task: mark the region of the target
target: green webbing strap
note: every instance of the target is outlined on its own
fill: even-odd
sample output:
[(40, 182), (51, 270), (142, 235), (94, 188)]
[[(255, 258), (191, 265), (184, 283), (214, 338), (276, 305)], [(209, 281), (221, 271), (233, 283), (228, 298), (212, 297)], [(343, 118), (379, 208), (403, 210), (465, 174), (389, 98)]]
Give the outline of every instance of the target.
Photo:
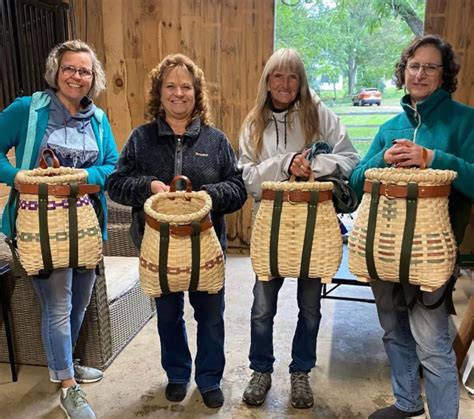
[(200, 270), (200, 238), (201, 226), (199, 222), (195, 221), (191, 223), (192, 230), (191, 237), (191, 250), (192, 256), (191, 273), (191, 277), (189, 287), (189, 291), (197, 291), (199, 282)]
[[(7, 211), (8, 208), (14, 208), (14, 217), (9, 217), (10, 229), (10, 235), (8, 238), (14, 243), (16, 239), (16, 227), (15, 220), (17, 219), (19, 203), (19, 193), (13, 186), (10, 190), (7, 206), (6, 204), (4, 211)], [(2, 215), (6, 217), (6, 214)]]
[(372, 181), (372, 185), (370, 206), (368, 220), (366, 242), (366, 263), (369, 275), (371, 279), (380, 279), (377, 272), (375, 265), (374, 256), (374, 242), (376, 226), (378, 208), (379, 200), (380, 182), (376, 181)]
[(418, 185), (410, 182), (407, 187), (406, 216), (402, 241), (399, 268), (399, 277), (400, 283), (408, 284), (409, 281), (410, 265), (411, 256), (416, 219), (417, 205)]
[(170, 293), (168, 282), (167, 273), (168, 261), (169, 239), (169, 223), (164, 222), (160, 222), (160, 238), (159, 261), (159, 277), (160, 287), (164, 295)]
[(283, 191), (275, 191), (275, 196), (273, 205), (272, 220), (270, 238), (270, 272), (273, 277), (280, 277), (278, 266), (278, 240), (279, 236), (281, 215), (283, 200)]
[(49, 271), (53, 269), (51, 253), (49, 232), (48, 225), (48, 185), (44, 183), (40, 183), (38, 186), (38, 191), (39, 203), (38, 207), (39, 225), (40, 243), (42, 255), (44, 270)]
[(302, 253), (302, 257), (300, 271), (300, 278), (309, 278), (309, 269), (311, 258), (311, 254), (315, 229), (316, 225), (317, 211), (317, 207), (319, 200), (319, 191), (310, 191), (310, 200), (308, 204), (308, 208), (306, 224), (303, 247)]
[(456, 313), (452, 296), (455, 284), (457, 279), (456, 275), (452, 275), (448, 281), (447, 285), (445, 289), (439, 299), (434, 303), (430, 305), (425, 304), (423, 297), (423, 292), (418, 285), (416, 295), (410, 304), (410, 309), (414, 306), (417, 300), (422, 305), (427, 309), (435, 309), (445, 302), (448, 313), (452, 315), (456, 315)]
[(16, 228), (15, 221), (17, 217), (18, 211), (19, 202), (18, 200), (19, 196), (19, 192), (15, 188), (11, 188), (10, 191), (7, 205), (5, 207), (5, 212), (7, 208), (15, 208), (14, 213), (15, 211), (14, 217), (8, 217), (10, 225), (10, 235), (5, 238), (5, 242), (7, 243), (10, 248), (12, 254), (13, 268), (13, 272), (14, 276), (18, 278), (21, 277), (21, 265), (18, 257), (16, 237)]
[(73, 268), (78, 267), (78, 229), (77, 206), (77, 197), (79, 190), (79, 185), (75, 182), (70, 183), (70, 192), (68, 198), (69, 231), (69, 267)]

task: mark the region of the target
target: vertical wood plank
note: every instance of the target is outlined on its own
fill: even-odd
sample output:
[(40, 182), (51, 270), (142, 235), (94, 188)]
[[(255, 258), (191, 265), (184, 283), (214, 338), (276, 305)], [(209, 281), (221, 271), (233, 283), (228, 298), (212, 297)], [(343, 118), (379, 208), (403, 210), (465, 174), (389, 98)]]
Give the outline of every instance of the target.
[[(107, 78), (107, 91), (97, 102), (107, 111), (119, 149), (123, 147), (132, 128), (146, 121), (146, 112), (149, 83), (148, 74), (167, 54), (181, 52), (191, 57), (203, 70), (207, 80), (213, 116), (216, 127), (224, 131), (236, 151), (238, 150), (238, 135), (242, 121), (254, 103), (259, 78), (266, 60), (273, 50), (274, 12), (274, 0), (89, 0), (73, 2), (78, 36), (95, 47), (104, 65)], [(230, 246), (248, 247), (250, 241), (251, 207), (250, 201), (242, 211), (228, 217)]]
[(125, 143), (132, 126), (131, 121), (131, 112), (127, 98), (127, 87), (128, 79), (123, 40), (124, 38), (123, 1), (111, 0), (103, 0), (103, 26), (108, 29), (104, 33), (105, 65), (105, 69), (107, 80), (107, 99), (108, 105), (107, 112), (118, 147), (121, 149)]
[(474, 63), (473, 53), (474, 37), (474, 25), (470, 24), (474, 18), (474, 0), (453, 1), (441, 0), (427, 0), (425, 18), (425, 33), (432, 33), (440, 35), (450, 42), (460, 57), (461, 61), (461, 68), (458, 78), (458, 85), (457, 90), (453, 95), (455, 99), (474, 107), (474, 74), (471, 70)]

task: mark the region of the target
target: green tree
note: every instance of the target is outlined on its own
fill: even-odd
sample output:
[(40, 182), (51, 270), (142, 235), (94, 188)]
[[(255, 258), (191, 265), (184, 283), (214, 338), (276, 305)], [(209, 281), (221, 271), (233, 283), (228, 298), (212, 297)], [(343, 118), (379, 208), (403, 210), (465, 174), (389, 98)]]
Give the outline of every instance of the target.
[(386, 18), (391, 14), (402, 19), (412, 31), (414, 35), (419, 36), (423, 35), (423, 28), (424, 26), (423, 21), (419, 16), (424, 16), (425, 0), (375, 0), (374, 8), (378, 13), (381, 18)]
[(401, 44), (407, 44), (413, 36), (412, 26), (408, 26), (406, 11), (409, 5), (417, 17), (421, 16), (423, 0), (318, 0), (306, 1), (290, 0), (281, 0), (277, 2), (275, 47), (292, 47), (298, 50), (305, 63), (311, 85), (317, 89), (319, 79), (323, 74), (333, 80), (338, 78), (335, 73), (344, 75), (347, 81), (347, 94), (352, 95), (357, 86), (376, 86), (393, 75), (393, 66), (399, 56)]

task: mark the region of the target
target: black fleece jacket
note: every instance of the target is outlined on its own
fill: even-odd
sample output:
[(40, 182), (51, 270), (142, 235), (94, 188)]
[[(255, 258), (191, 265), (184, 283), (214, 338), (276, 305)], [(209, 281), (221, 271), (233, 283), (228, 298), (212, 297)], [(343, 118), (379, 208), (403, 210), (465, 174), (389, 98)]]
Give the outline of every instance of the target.
[(227, 248), (226, 229), (224, 215), (235, 211), (242, 207), (247, 197), (245, 186), (238, 168), (234, 152), (224, 133), (215, 128), (201, 124), (199, 117), (193, 120), (184, 135), (176, 136), (163, 118), (140, 126), (133, 130), (125, 146), (122, 151), (114, 172), (109, 176), (107, 188), (111, 199), (124, 205), (132, 206), (132, 215), (131, 236), (138, 249), (143, 237), (145, 223), (143, 205), (151, 195), (151, 181), (158, 180), (169, 185), (175, 175), (184, 175), (189, 178), (195, 191), (206, 190), (212, 198), (211, 216), (216, 233), (224, 250)]

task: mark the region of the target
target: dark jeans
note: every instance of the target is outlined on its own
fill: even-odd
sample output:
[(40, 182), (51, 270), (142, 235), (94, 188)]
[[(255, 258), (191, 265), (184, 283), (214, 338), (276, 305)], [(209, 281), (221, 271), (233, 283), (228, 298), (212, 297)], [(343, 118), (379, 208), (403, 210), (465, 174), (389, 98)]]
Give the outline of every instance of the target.
[[(209, 294), (205, 292), (189, 292), (189, 300), (194, 310), (194, 317), (197, 322), (197, 352), (195, 360), (195, 380), (201, 393), (208, 392), (219, 388), (225, 364), (224, 347), (224, 288), (216, 294)], [(188, 383), (191, 377), (192, 361), (189, 349), (185, 324), (183, 317), (184, 299), (184, 292), (165, 294), (155, 299), (157, 310), (158, 329), (161, 345), (161, 362), (170, 383)]]
[[(275, 278), (269, 281), (262, 281), (256, 280), (253, 291), (254, 300), (251, 312), (251, 343), (249, 357), (251, 369), (258, 372), (267, 373), (273, 372), (273, 365), (275, 360), (273, 348), (273, 324), (277, 309), (278, 293), (284, 281), (284, 278)], [(320, 308), (321, 288), (321, 283), (319, 279), (298, 279), (297, 294), (297, 301), (299, 310), (297, 324), (292, 346), (292, 361), (289, 366), (289, 372), (309, 372), (316, 364), (316, 344), (321, 316)]]

